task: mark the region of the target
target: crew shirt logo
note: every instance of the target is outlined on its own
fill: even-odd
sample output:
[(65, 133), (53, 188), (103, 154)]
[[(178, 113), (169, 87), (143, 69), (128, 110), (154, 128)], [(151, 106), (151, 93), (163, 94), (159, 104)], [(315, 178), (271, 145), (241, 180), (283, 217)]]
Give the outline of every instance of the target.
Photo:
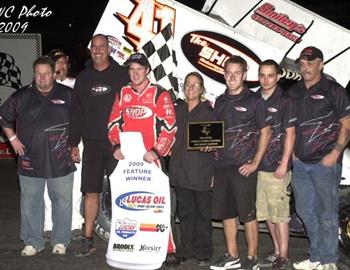
[(92, 87), (91, 91), (93, 95), (100, 95), (105, 94), (111, 91), (111, 90), (110, 86), (106, 85), (96, 85)]
[(143, 106), (132, 106), (125, 108), (125, 110), (124, 112), (125, 116), (131, 119), (144, 119), (148, 118), (152, 116), (152, 111), (150, 108)]
[(267, 110), (270, 112), (274, 113), (278, 111), (276, 108), (272, 107), (268, 107)]
[(242, 112), (246, 112), (247, 110), (247, 108), (240, 106), (236, 106), (233, 108), (237, 111)]
[(322, 95), (311, 95), (311, 98), (315, 100), (320, 100), (326, 98)]
[(65, 104), (65, 101), (60, 99), (53, 99), (52, 98), (51, 103), (56, 104)]

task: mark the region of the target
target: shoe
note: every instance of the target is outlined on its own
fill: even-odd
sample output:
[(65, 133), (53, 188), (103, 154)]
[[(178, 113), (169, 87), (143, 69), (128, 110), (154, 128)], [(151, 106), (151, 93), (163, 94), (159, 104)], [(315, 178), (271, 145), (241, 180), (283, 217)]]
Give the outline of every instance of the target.
[(273, 252), (267, 255), (263, 258), (259, 260), (258, 259), (259, 265), (259, 266), (264, 267), (271, 267), (273, 263), (279, 256), (279, 255)]
[(31, 245), (26, 245), (22, 251), (21, 252), (21, 256), (34, 256), (38, 254), (39, 253), (44, 250), (44, 248), (40, 250), (38, 250)]
[(275, 270), (291, 270), (291, 265), (290, 261), (284, 258), (279, 256), (272, 264), (272, 269)]
[(211, 264), (210, 269), (215, 270), (220, 270), (233, 269), (237, 269), (241, 267), (240, 259), (241, 258), (237, 257), (236, 258), (226, 253), (225, 255), (212, 265)]
[(83, 236), (83, 234), (81, 230), (79, 229), (75, 229), (71, 231), (71, 237), (73, 241), (82, 240)]
[(323, 266), (323, 270), (338, 270), (338, 268), (335, 263), (330, 263), (328, 264), (324, 264)]
[[(180, 265), (181, 261), (174, 253), (170, 253), (166, 255), (165, 265), (168, 267), (172, 267)], [(183, 262), (185, 261), (184, 259)]]
[(243, 267), (240, 269), (249, 270), (259, 270), (259, 265), (257, 259), (251, 256), (248, 256), (245, 262), (244, 263)]
[(312, 262), (308, 259), (302, 261), (293, 263), (293, 265), (294, 269), (299, 270), (322, 270), (324, 269), (320, 262)]
[(93, 239), (91, 238), (83, 237), (81, 241), (81, 249), (77, 252), (75, 256), (78, 257), (84, 257), (89, 256), (95, 252), (96, 250), (96, 249), (93, 245)]
[(66, 247), (62, 244), (57, 244), (53, 247), (52, 254), (64, 255), (66, 252)]
[(200, 267), (209, 267), (210, 265), (210, 260), (208, 259), (200, 259), (202, 260), (198, 260), (198, 264), (196, 264)]

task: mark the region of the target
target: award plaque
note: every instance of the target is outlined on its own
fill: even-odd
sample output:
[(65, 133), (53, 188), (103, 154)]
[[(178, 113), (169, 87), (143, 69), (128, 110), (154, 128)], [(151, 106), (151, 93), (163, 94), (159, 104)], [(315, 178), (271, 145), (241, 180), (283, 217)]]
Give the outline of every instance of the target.
[(213, 121), (209, 122), (188, 122), (188, 131), (187, 146), (189, 150), (198, 150), (204, 147), (208, 146), (214, 148), (224, 148), (224, 125), (223, 121)]

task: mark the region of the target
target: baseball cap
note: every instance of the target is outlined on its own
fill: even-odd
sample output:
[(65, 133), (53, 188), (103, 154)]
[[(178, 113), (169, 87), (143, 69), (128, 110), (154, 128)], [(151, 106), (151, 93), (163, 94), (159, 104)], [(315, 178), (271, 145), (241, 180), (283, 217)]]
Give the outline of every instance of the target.
[(127, 61), (123, 64), (128, 67), (129, 67), (131, 63), (137, 63), (143, 66), (148, 67), (151, 69), (151, 66), (147, 58), (144, 54), (140, 53), (135, 53), (131, 55), (130, 56)]
[(301, 52), (299, 58), (298, 57), (295, 61), (295, 63), (297, 63), (301, 60), (299, 59), (306, 59), (307, 61), (311, 61), (317, 58), (321, 59), (323, 62), (323, 54), (321, 50), (315, 47), (311, 46), (304, 48)]
[(51, 50), (48, 54), (48, 56), (55, 62), (58, 60), (59, 58), (64, 57), (68, 60), (68, 55), (63, 51), (59, 49), (55, 49)]

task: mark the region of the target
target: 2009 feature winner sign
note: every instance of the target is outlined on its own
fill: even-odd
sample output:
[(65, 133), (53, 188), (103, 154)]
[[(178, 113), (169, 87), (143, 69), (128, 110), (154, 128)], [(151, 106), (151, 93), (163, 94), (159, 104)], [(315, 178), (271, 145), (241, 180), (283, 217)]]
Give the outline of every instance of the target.
[(142, 138), (140, 133), (129, 132), (121, 134), (122, 148), (125, 158), (119, 162), (117, 167), (110, 177), (111, 189), (112, 214), (111, 227), (108, 249), (106, 256), (107, 262), (110, 266), (125, 269), (155, 269), (160, 268), (166, 256), (170, 225), (170, 197), (168, 177), (154, 164), (150, 164), (143, 161), (142, 157), (146, 151), (143, 146)]

